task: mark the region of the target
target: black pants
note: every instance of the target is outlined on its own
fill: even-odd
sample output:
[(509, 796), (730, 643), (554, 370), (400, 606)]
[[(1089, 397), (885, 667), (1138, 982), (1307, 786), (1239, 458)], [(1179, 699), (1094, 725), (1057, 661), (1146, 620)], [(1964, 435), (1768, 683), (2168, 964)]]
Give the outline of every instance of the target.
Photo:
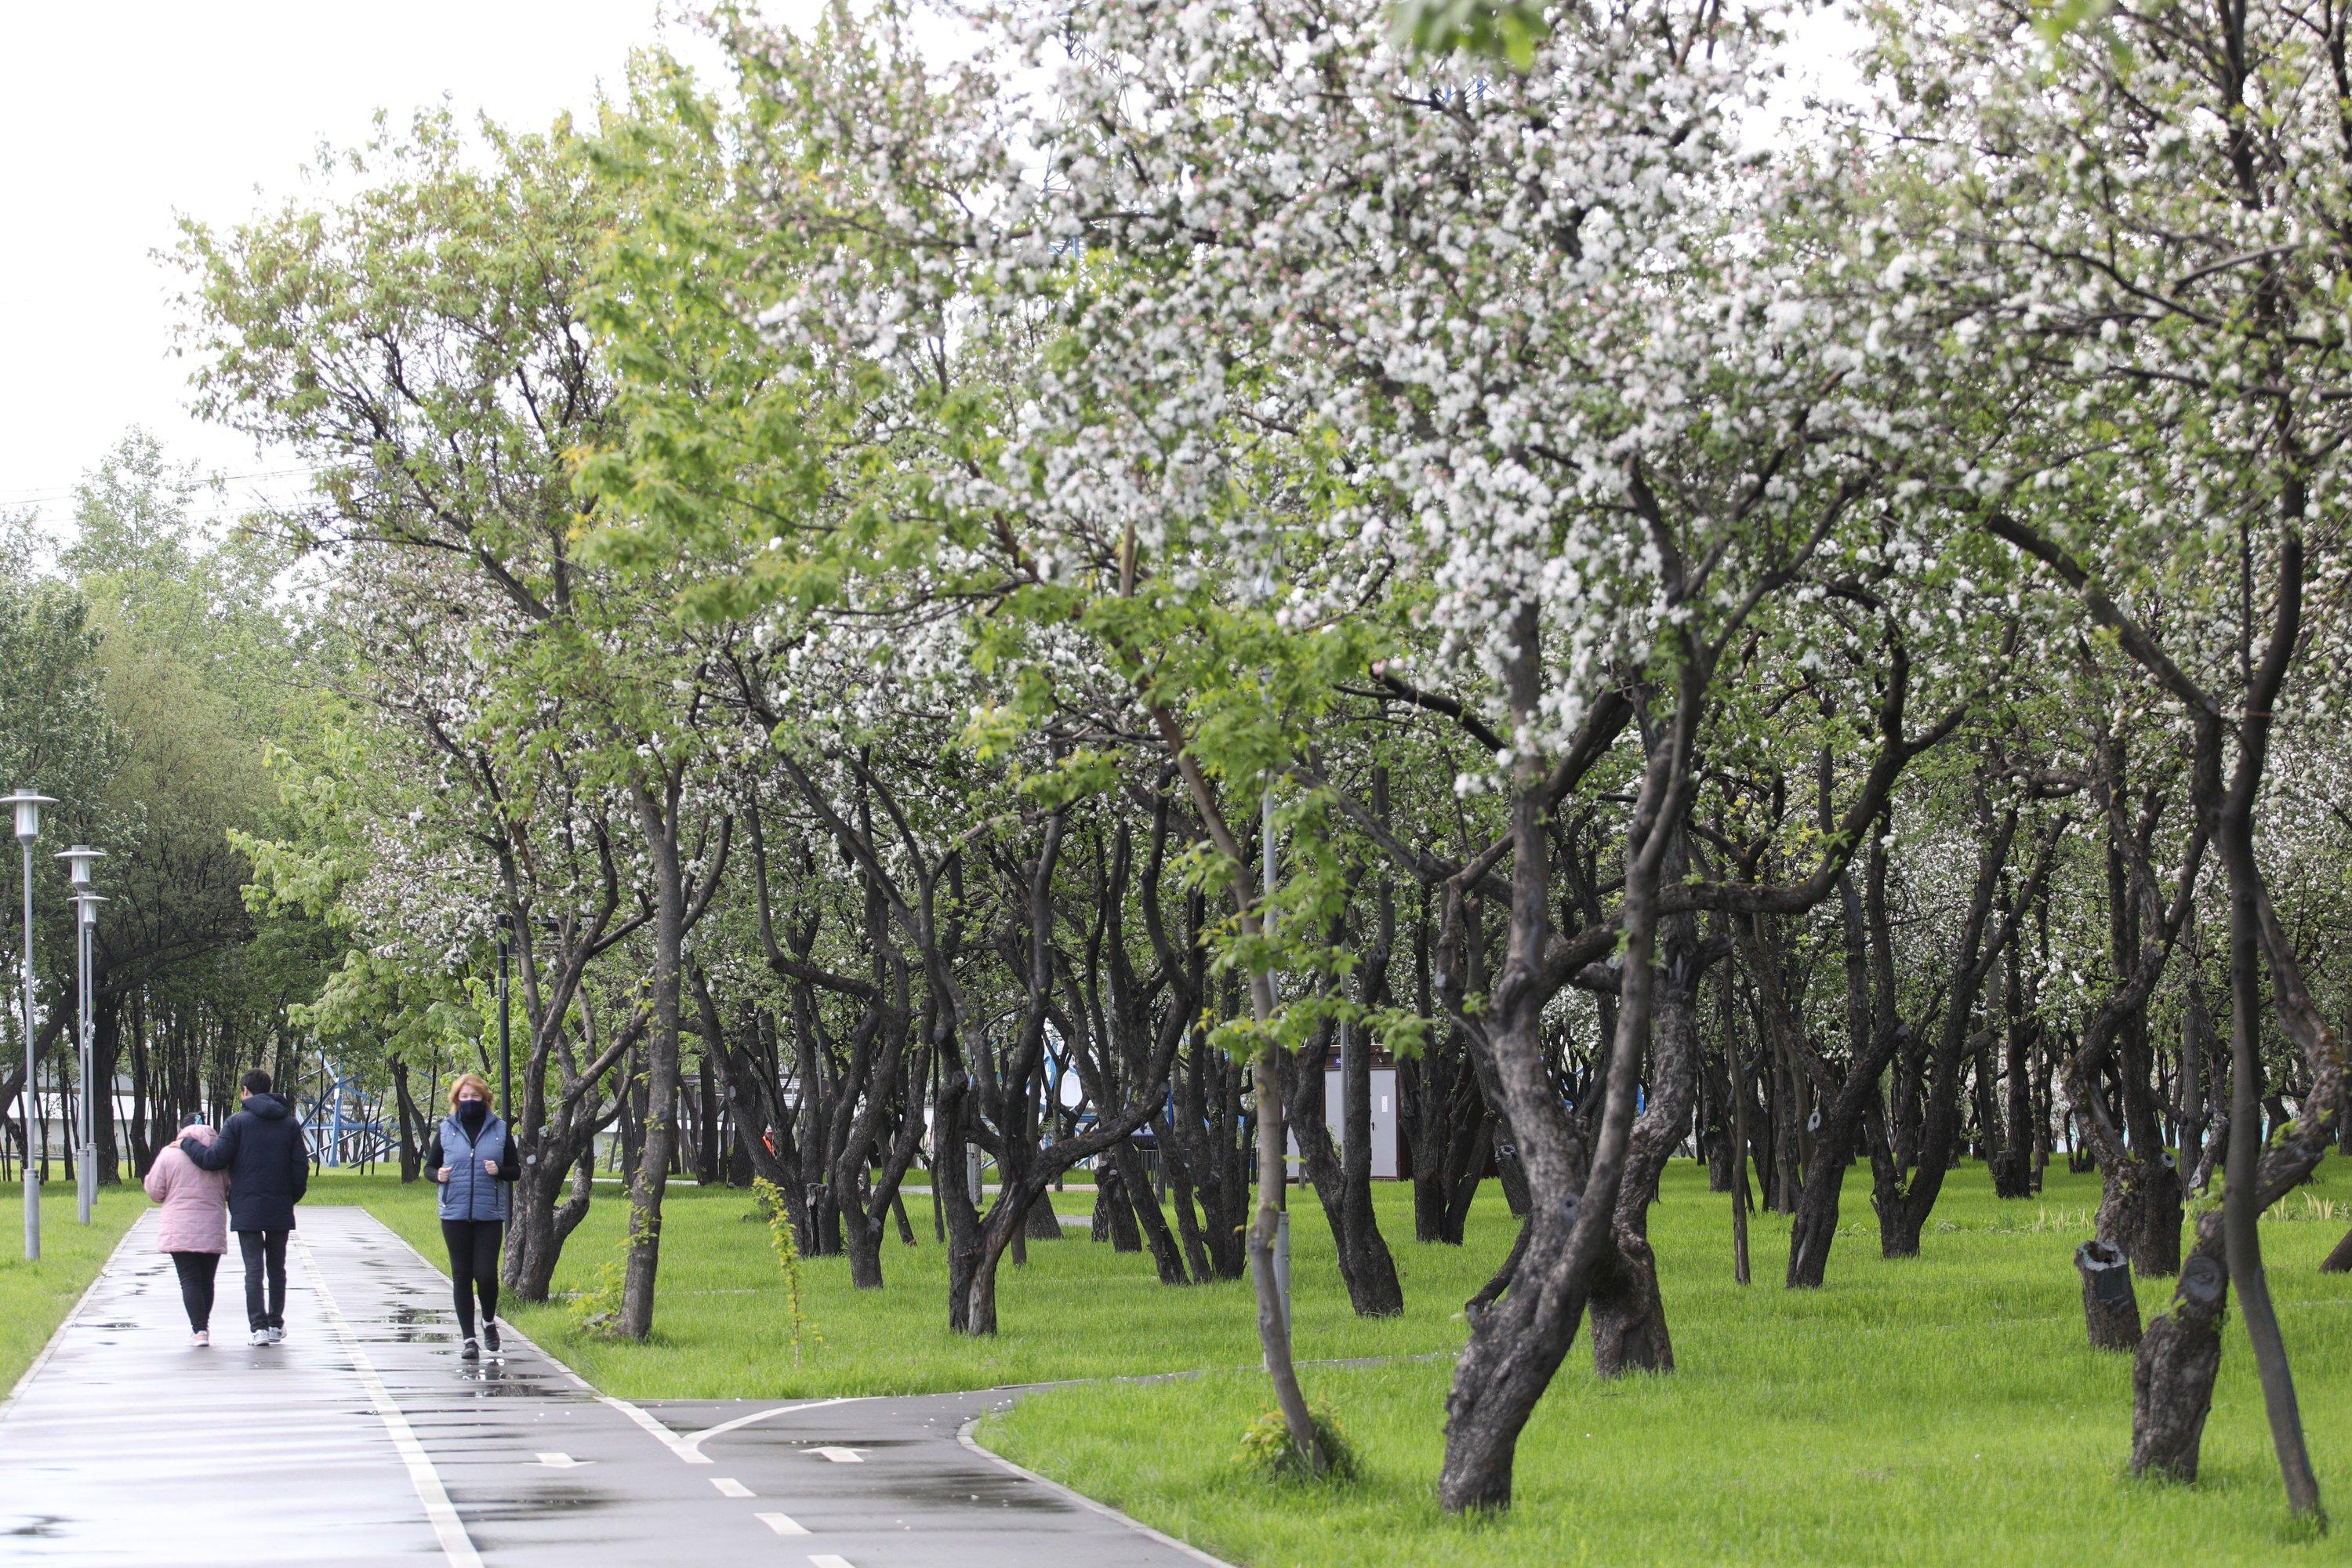
[(498, 1220), (471, 1221), (445, 1219), (441, 1223), (450, 1261), (455, 1308), (463, 1338), (470, 1339), (476, 1336), (475, 1297), (478, 1295), (482, 1321), (495, 1321), (498, 1302), (498, 1277), (502, 1226)]
[(222, 1255), (217, 1253), (175, 1252), (170, 1254), (177, 1274), (184, 1303), (193, 1331), (207, 1331), (215, 1300), (215, 1277)]
[[(241, 1230), (236, 1232), (244, 1265), (247, 1308), (250, 1328), (283, 1327), (287, 1286), (286, 1254), (290, 1230)], [(264, 1301), (265, 1264), (268, 1289), (268, 1306)]]

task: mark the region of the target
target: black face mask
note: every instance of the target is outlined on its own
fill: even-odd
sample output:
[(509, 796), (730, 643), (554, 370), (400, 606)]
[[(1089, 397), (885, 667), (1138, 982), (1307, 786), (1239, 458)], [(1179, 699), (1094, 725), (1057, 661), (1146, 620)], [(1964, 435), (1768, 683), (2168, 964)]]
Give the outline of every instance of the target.
[(457, 1107), (458, 1120), (469, 1133), (478, 1131), (485, 1121), (488, 1109), (485, 1100), (459, 1100)]

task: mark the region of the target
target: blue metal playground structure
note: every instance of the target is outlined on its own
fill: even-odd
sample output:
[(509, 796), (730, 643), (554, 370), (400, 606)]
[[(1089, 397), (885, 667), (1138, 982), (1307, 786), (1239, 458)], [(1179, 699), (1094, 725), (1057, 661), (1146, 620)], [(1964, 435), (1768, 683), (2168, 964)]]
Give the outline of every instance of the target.
[(302, 1121), (303, 1133), (317, 1159), (325, 1166), (367, 1165), (390, 1158), (394, 1151), (394, 1139), (378, 1114), (380, 1105), (372, 1107), (357, 1079), (345, 1075), (321, 1054), (318, 1061), (326, 1089), (313, 1100)]

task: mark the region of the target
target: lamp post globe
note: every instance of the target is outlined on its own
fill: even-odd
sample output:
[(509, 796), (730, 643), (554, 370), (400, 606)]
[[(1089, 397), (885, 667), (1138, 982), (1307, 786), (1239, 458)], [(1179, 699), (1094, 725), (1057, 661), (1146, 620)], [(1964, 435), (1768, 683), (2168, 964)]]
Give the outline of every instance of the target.
[(29, 1262), (39, 1258), (38, 1170), (33, 1160), (33, 1131), (35, 1073), (35, 990), (32, 848), (40, 833), (40, 808), (57, 801), (28, 788), (20, 788), (3, 799), (14, 808), (15, 830), (22, 849), (23, 880), (22, 1024), (25, 1054), (24, 1075), (18, 1096), (23, 1133), (25, 1232), (26, 1257)]

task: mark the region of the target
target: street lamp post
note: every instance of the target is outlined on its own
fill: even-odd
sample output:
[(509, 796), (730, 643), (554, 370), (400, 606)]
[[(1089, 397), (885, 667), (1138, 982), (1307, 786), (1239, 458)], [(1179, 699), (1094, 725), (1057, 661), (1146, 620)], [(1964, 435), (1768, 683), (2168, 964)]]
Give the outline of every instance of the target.
[(33, 1158), (33, 1102), (35, 1074), (35, 1013), (34, 915), (32, 847), (39, 834), (40, 808), (56, 801), (27, 788), (21, 788), (4, 799), (15, 808), (15, 830), (22, 849), (24, 869), (22, 1006), (25, 1049), (25, 1072), (20, 1096), (24, 1138), (24, 1192), (26, 1258), (37, 1261), (40, 1250), (39, 1174)]
[(97, 905), (104, 900), (92, 888), (92, 862), (105, 856), (104, 850), (77, 844), (56, 857), (67, 861), (76, 914), (77, 954), (77, 1056), (82, 1090), (77, 1139), (78, 1214), (81, 1224), (90, 1225), (99, 1180), (95, 1163), (96, 1092), (93, 1028), (94, 1000), (90, 973)]
[(509, 1016), (509, 942), (513, 928), (512, 913), (501, 912), (498, 918), (499, 975), (498, 990), (500, 1077), (500, 1117), (509, 1129), (508, 1138), (514, 1138), (511, 1094)]

